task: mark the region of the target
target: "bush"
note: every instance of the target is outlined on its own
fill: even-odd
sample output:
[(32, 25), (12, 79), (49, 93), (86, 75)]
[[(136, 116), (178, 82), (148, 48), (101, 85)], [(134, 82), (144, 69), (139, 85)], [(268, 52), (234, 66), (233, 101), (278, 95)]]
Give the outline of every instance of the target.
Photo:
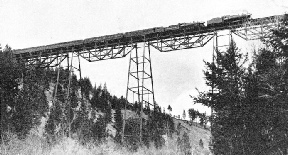
[(200, 139), (199, 142), (199, 146), (202, 148), (204, 148), (204, 144), (202, 139)]

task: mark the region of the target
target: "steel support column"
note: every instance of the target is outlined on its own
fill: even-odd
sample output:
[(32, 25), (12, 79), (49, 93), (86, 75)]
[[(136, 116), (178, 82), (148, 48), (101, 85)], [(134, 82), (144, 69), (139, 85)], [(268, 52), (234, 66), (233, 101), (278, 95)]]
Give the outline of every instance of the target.
[[(217, 53), (221, 53), (226, 52), (230, 45), (233, 40), (232, 36), (232, 32), (231, 30), (228, 30), (220, 32), (215, 31), (214, 33), (213, 42), (213, 46), (212, 61), (213, 63), (217, 63), (215, 62), (217, 58)], [(219, 91), (214, 88), (214, 84), (212, 84), (212, 87), (210, 91), (212, 94), (217, 93)], [(211, 117), (213, 114), (213, 107), (211, 107)], [(213, 75), (213, 72), (212, 73)]]
[[(70, 115), (71, 117), (71, 93), (72, 77), (74, 73), (75, 75), (75, 69), (79, 74), (79, 78), (82, 79), (81, 72), (80, 58), (79, 54), (75, 53), (76, 52), (71, 52), (66, 55), (64, 59), (62, 58), (63, 56), (61, 52), (61, 56), (59, 56), (57, 55), (56, 59), (56, 63), (58, 67), (57, 72), (56, 85), (55, 85), (52, 108), (55, 108), (56, 100), (57, 100), (57, 96), (61, 95), (65, 95), (64, 107), (67, 110), (68, 107), (68, 111), (67, 116), (64, 117), (67, 122), (66, 125), (68, 124), (68, 126), (63, 127), (62, 134), (64, 134), (65, 128), (67, 131), (70, 138), (71, 136), (71, 124), (73, 120), (73, 117), (71, 121)], [(68, 77), (64, 77), (68, 83), (67, 87), (65, 89), (64, 87), (65, 94), (59, 94), (58, 89), (59, 81), (60, 73), (60, 69), (62, 66), (63, 65), (64, 65), (65, 69), (67, 66), (68, 70)], [(67, 63), (66, 65), (62, 63), (64, 62), (63, 61), (66, 57)], [(73, 60), (74, 57), (78, 57), (78, 59), (74, 60), (76, 59)], [(75, 62), (79, 64), (74, 65), (72, 65), (76, 63)], [(82, 92), (81, 93), (81, 97), (83, 97)], [(65, 114), (65, 112), (62, 113)]]
[[(139, 143), (142, 144), (142, 139), (143, 135), (142, 130), (143, 126), (143, 122), (142, 122), (145, 114), (143, 113), (144, 105), (146, 109), (150, 109), (151, 105), (153, 108), (155, 104), (155, 101), (153, 83), (152, 69), (150, 51), (149, 43), (148, 42), (144, 42), (141, 50), (140, 51), (136, 45), (135, 50), (130, 53), (129, 69), (128, 74), (127, 90), (126, 95), (127, 102), (131, 102), (132, 101), (134, 97), (132, 96), (137, 95), (137, 97), (136, 102), (140, 105), (139, 124)], [(127, 136), (127, 133), (125, 133), (125, 126), (127, 122), (128, 117), (127, 119), (126, 108), (126, 104), (125, 107), (124, 115), (123, 119), (122, 140), (123, 143), (125, 139), (125, 136)]]

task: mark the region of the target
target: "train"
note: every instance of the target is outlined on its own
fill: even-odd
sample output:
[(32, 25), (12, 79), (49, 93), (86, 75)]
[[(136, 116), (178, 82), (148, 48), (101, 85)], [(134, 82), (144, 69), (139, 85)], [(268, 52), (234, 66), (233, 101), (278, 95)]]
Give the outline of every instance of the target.
[(208, 20), (206, 25), (205, 27), (205, 22), (200, 22), (184, 23), (180, 23), (166, 27), (157, 27), (140, 30), (133, 31), (111, 35), (107, 35), (99, 37), (88, 38), (84, 40), (84, 43), (95, 42), (103, 42), (107, 41), (118, 40), (124, 38), (139, 37), (153, 35), (161, 33), (162, 34), (170, 34), (174, 32), (181, 31), (196, 31), (205, 28), (209, 28), (209, 27), (225, 25), (225, 24), (239, 22), (250, 18), (252, 14), (242, 14), (240, 15), (227, 15), (220, 17), (213, 18), (209, 20)]
[(152, 28), (140, 30), (133, 31), (124, 33), (124, 37), (140, 36), (148, 35), (151, 34), (164, 32), (165, 28), (163, 27), (156, 27)]
[(205, 27), (205, 26), (204, 22), (194, 22), (190, 23), (179, 23), (176, 25), (171, 25), (167, 27), (164, 28), (164, 32), (167, 32), (177, 30), (197, 30), (197, 29)]
[(216, 26), (225, 25), (225, 24), (237, 22), (249, 19), (251, 18), (251, 14), (242, 14), (240, 15), (227, 15), (220, 17), (213, 18), (207, 21), (207, 27)]
[[(112, 34), (114, 35), (108, 35), (97, 37), (88, 38), (83, 40), (76, 40), (68, 42), (63, 42), (49, 45), (27, 48), (28, 49), (15, 50), (19, 53), (25, 53), (33, 51), (49, 50), (54, 51), (50, 49), (62, 49), (74, 47), (79, 49), (83, 47), (83, 43), (85, 46), (90, 48), (94, 46), (101, 46), (112, 45), (110, 44), (116, 45), (117, 43), (122, 44), (131, 40), (134, 39), (137, 41), (142, 41), (141, 37), (146, 36), (149, 38), (158, 39), (157, 35), (162, 36), (161, 39), (165, 39), (171, 37), (171, 35), (177, 34), (176, 37), (187, 34), (190, 35), (194, 34), (198, 34), (207, 32), (211, 32), (215, 30), (222, 30), (231, 23), (237, 26), (243, 24), (246, 20), (253, 25), (259, 25), (264, 23), (270, 23), (274, 21), (278, 21), (285, 22), (288, 20), (288, 14), (286, 13), (282, 15), (276, 15), (262, 18), (258, 18), (252, 19), (250, 14), (246, 14), (234, 15), (227, 15), (210, 19), (206, 23), (204, 22), (180, 23), (166, 27), (157, 27), (134, 31), (122, 33)], [(197, 32), (201, 30), (203, 32)]]
[(160, 33), (165, 33), (177, 30), (181, 30), (186, 29), (193, 30), (202, 27), (204, 27), (204, 22), (194, 22), (192, 23), (180, 23), (176, 25), (171, 25), (167, 27), (157, 27), (146, 29), (133, 31), (122, 33), (120, 33), (112, 35), (108, 35), (97, 37), (88, 38), (84, 40), (84, 43), (95, 42), (104, 42), (110, 40), (118, 40), (125, 37), (127, 38), (132, 37), (139, 37), (147, 35), (155, 34)]
[(183, 30), (196, 30), (200, 28), (205, 27), (204, 22), (195, 22), (191, 23), (179, 23), (175, 25), (171, 25), (167, 27), (157, 27), (146, 29), (134, 31), (123, 33), (124, 37), (141, 36), (152, 34), (159, 33), (168, 33), (172, 31)]

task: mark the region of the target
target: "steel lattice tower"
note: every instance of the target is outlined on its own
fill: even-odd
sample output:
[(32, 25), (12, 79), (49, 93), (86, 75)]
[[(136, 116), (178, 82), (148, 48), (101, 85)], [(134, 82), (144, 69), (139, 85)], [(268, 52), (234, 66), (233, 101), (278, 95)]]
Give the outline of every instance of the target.
[[(150, 47), (148, 42), (144, 42), (142, 48), (137, 47), (137, 45), (135, 45), (135, 50), (130, 53), (129, 67), (128, 74), (128, 78), (126, 96), (127, 101), (132, 101), (132, 104), (138, 103), (140, 107), (139, 122), (139, 142), (142, 143), (142, 138), (143, 134), (142, 132), (143, 124), (142, 120), (144, 115), (143, 110), (145, 108), (149, 110), (152, 106), (154, 110), (155, 105), (155, 101), (153, 84), (152, 67), (151, 62)], [(125, 107), (124, 115), (123, 119), (122, 138), (122, 142), (123, 142), (126, 135), (125, 130), (126, 122), (128, 118), (126, 113), (127, 109), (126, 104)]]

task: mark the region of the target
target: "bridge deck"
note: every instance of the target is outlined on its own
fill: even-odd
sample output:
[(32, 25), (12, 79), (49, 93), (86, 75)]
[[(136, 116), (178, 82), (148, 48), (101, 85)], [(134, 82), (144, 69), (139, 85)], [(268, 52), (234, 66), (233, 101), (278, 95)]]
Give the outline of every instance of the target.
[[(89, 50), (105, 48), (109, 47), (116, 48), (120, 46), (125, 46), (130, 45), (141, 42), (148, 41), (148, 42), (153, 41), (157, 41), (165, 39), (193, 35), (191, 36), (202, 35), (206, 35), (213, 32), (223, 30), (232, 30), (247, 26), (250, 27), (266, 24), (272, 23), (284, 18), (287, 14), (279, 15), (261, 18), (253, 19), (249, 19), (244, 21), (230, 22), (224, 24), (226, 25), (204, 26), (198, 26), (196, 29), (194, 25), (189, 25), (184, 29), (178, 28), (167, 31), (153, 32), (147, 33), (146, 30), (139, 30), (137, 34), (133, 34), (129, 36), (123, 34), (119, 34), (111, 35), (89, 38), (82, 40), (76, 40), (67, 42), (63, 42), (44, 46), (33, 47), (22, 49), (17, 49), (13, 51), (16, 58), (23, 58), (25, 59), (36, 58), (40, 56), (43, 57), (59, 54), (59, 50), (61, 53), (78, 52), (84, 52)], [(169, 28), (168, 26), (163, 28)]]

